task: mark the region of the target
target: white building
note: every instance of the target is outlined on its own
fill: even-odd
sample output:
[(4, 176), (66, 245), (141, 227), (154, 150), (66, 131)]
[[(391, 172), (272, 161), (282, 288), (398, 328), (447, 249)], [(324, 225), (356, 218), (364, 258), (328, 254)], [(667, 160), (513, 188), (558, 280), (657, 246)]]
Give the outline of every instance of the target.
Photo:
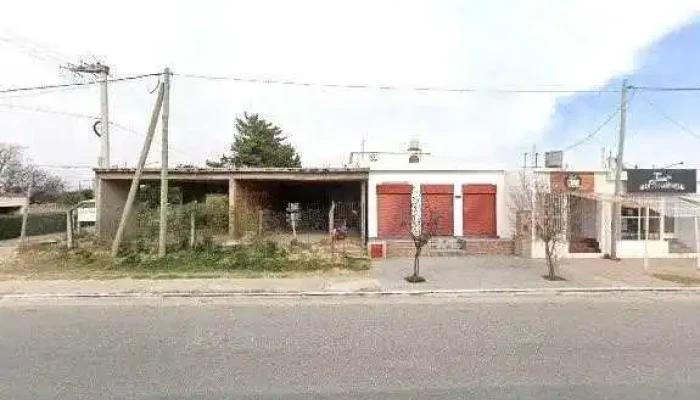
[[(695, 170), (647, 169), (630, 169), (622, 173), (622, 196), (615, 198), (614, 193), (614, 172), (609, 170), (579, 171), (556, 169), (530, 170), (531, 178), (563, 193), (562, 218), (564, 229), (564, 239), (557, 248), (557, 256), (575, 258), (598, 257), (612, 252), (612, 214), (615, 202), (620, 208), (620, 233), (617, 242), (617, 256), (621, 258), (641, 258), (646, 256), (652, 258), (696, 257), (698, 246), (696, 225), (700, 216), (700, 198), (697, 194), (697, 179)], [(544, 244), (535, 237), (534, 223), (527, 228), (532, 230), (531, 257), (540, 258), (545, 257)]]
[(418, 143), (413, 141), (406, 152), (359, 152), (351, 154), (348, 167), (369, 168), (367, 191), (367, 234), (370, 243), (377, 242), (392, 244), (408, 240), (411, 229), (423, 219), (430, 218), (436, 223), (434, 235), (444, 241), (450, 238), (460, 239), (463, 249), (477, 253), (512, 253), (512, 219), (508, 215), (506, 199), (505, 170), (496, 166), (448, 165), (440, 163), (430, 154), (422, 152)]

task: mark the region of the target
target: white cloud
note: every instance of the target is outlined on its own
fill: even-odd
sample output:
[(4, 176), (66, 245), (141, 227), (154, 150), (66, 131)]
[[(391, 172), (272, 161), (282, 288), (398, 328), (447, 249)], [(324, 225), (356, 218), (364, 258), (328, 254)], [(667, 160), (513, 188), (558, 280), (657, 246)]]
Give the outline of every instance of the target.
[[(0, 37), (15, 38), (14, 43), (0, 42), (0, 85), (11, 86), (58, 81), (57, 63), (37, 60), (46, 52), (25, 49), (27, 37), (71, 58), (90, 53), (104, 57), (120, 75), (157, 71), (168, 65), (176, 72), (278, 78), (318, 82), (448, 86), (564, 85), (596, 89), (617, 75), (631, 73), (645, 47), (686, 23), (700, 10), (699, 1), (672, 1), (662, 5), (633, 1), (423, 1), (220, 1), (147, 1), (96, 2), (92, 1), (25, 1), (14, 5), (12, 11), (0, 14)], [(173, 161), (200, 161), (224, 150), (233, 135), (233, 117), (245, 110), (262, 113), (284, 128), (301, 151), (306, 164), (341, 163), (365, 135), (369, 148), (392, 151), (411, 137), (420, 137), (427, 149), (451, 161), (520, 163), (516, 150), (538, 140), (552, 120), (557, 95), (455, 94), (325, 90), (194, 80), (176, 77), (173, 85), (172, 132)], [(0, 109), (3, 139), (28, 145), (35, 160), (45, 163), (93, 163), (98, 149), (88, 121)], [(154, 97), (146, 91), (153, 82), (112, 85), (111, 114), (114, 119), (144, 132)], [(37, 105), (76, 112), (98, 113), (97, 91), (88, 90), (0, 100), (25, 105)], [(129, 135), (114, 129), (113, 161), (132, 162), (141, 143)]]

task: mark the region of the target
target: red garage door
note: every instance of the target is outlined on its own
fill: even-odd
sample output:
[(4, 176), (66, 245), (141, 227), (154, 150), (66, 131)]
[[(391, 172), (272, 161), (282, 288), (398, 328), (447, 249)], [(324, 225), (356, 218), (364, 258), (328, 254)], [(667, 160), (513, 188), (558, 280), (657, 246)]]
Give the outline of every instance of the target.
[(422, 203), (422, 211), (423, 227), (427, 227), (427, 224), (435, 224), (436, 231), (432, 235), (439, 236), (454, 236), (453, 200), (454, 196), (454, 186), (451, 184), (435, 184), (433, 185), (421, 185)]
[(473, 185), (463, 185), (463, 223), (464, 235), (468, 237), (496, 237), (496, 186), (487, 184), (477, 184)]
[(379, 237), (386, 238), (407, 237), (409, 233), (411, 218), (411, 196), (412, 186), (408, 184), (381, 184), (377, 185), (378, 215), (378, 233)]

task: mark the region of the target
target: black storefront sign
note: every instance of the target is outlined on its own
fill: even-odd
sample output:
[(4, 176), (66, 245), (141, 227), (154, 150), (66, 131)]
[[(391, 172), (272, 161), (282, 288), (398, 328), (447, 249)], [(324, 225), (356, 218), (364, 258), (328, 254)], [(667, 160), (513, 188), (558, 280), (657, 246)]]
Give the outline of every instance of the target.
[(627, 193), (657, 193), (661, 192), (674, 193), (696, 193), (697, 178), (695, 169), (632, 169), (627, 171)]

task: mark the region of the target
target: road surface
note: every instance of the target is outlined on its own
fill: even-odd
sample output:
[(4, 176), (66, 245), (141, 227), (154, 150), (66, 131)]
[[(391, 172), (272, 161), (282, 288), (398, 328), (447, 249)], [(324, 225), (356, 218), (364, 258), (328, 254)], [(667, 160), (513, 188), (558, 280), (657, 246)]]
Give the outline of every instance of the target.
[(339, 399), (499, 398), (506, 399), (700, 399), (700, 297), (676, 296), (651, 297), (583, 297), (371, 300), (263, 300), (7, 301), (0, 302), (0, 399), (227, 399), (236, 398)]

